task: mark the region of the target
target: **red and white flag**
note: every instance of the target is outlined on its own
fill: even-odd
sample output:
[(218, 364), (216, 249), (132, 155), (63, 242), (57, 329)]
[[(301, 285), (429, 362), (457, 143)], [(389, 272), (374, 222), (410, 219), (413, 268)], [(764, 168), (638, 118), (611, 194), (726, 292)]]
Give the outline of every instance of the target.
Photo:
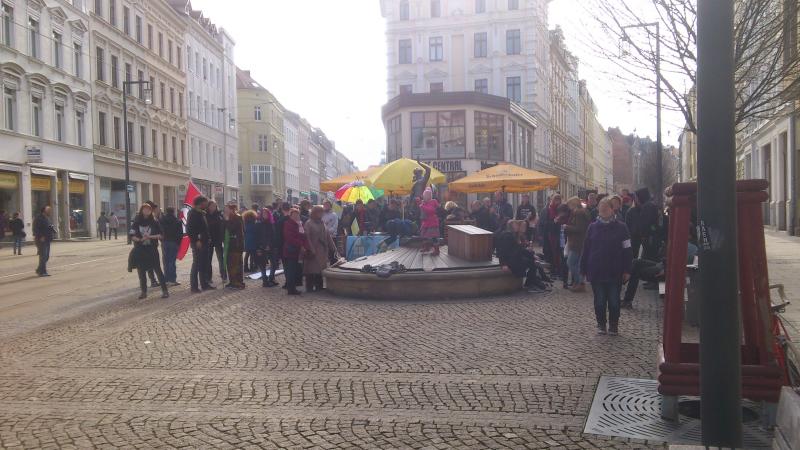
[(187, 187), (187, 192), (185, 197), (183, 206), (180, 212), (180, 219), (182, 223), (184, 235), (182, 239), (178, 250), (177, 259), (182, 260), (187, 253), (190, 246), (190, 239), (186, 234), (188, 213), (193, 208), (194, 200), (202, 194), (199, 189), (190, 181)]

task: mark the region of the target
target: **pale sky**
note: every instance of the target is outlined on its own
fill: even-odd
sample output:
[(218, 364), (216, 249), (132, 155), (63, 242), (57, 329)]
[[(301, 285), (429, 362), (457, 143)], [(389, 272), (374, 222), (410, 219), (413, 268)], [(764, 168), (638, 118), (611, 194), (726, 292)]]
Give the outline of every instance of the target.
[[(385, 146), (385, 134), (380, 114), (381, 106), (386, 103), (386, 53), (384, 32), (385, 28), (378, 0), (192, 0), (192, 7), (199, 9), (219, 27), (225, 28), (236, 42), (235, 61), (240, 68), (251, 71), (254, 78), (274, 94), (284, 106), (306, 118), (311, 124), (320, 128), (336, 143), (336, 147), (362, 168), (378, 163)], [(589, 88), (599, 109), (601, 123), (606, 127), (619, 125), (625, 133), (636, 129), (639, 134), (655, 136), (655, 110), (648, 105), (627, 104), (628, 99), (607, 80), (599, 79), (584, 68), (579, 75), (588, 81)], [(561, 23), (569, 46), (572, 33), (580, 32), (580, 23), (574, 19), (575, 9), (571, 3), (580, 0), (556, 0), (550, 8), (550, 28)], [(665, 116), (664, 125), (664, 144), (674, 144), (677, 140), (677, 132), (666, 133), (669, 127)], [(581, 59), (590, 60), (590, 56), (581, 54), (580, 47), (572, 50)], [(669, 117), (675, 125), (682, 126), (682, 118)]]

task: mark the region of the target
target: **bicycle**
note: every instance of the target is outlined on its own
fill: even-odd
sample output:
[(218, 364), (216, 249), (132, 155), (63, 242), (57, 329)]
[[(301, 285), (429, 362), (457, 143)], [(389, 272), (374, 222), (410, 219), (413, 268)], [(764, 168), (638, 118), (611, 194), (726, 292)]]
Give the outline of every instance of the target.
[(800, 392), (800, 346), (792, 340), (791, 335), (787, 330), (787, 328), (791, 329), (793, 333), (799, 333), (800, 329), (789, 322), (781, 315), (786, 311), (786, 307), (791, 303), (786, 298), (784, 284), (776, 284), (768, 286), (770, 290), (776, 290), (780, 299), (780, 303), (771, 305), (771, 309), (773, 317), (772, 324), (772, 332), (775, 337), (775, 353), (777, 362), (784, 372), (784, 384), (793, 387), (796, 391)]

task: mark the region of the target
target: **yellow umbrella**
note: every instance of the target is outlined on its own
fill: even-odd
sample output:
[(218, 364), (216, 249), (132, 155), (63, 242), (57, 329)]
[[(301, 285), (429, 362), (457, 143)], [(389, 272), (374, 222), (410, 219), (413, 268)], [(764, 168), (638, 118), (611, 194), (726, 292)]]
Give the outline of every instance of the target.
[(548, 174), (510, 164), (501, 163), (495, 166), (449, 183), (448, 187), (451, 192), (474, 193), (501, 191), (513, 193), (521, 193), (542, 190), (559, 187), (559, 178)]
[[(367, 182), (391, 195), (405, 195), (410, 194), (413, 184), (413, 173), (416, 168), (423, 168), (416, 161), (406, 158), (401, 158), (383, 166), (380, 170), (370, 175), (366, 180)], [(442, 184), (446, 182), (446, 176), (439, 171), (431, 167), (430, 184)], [(422, 165), (430, 167), (426, 164)]]
[(363, 181), (372, 174), (379, 170), (384, 166), (374, 166), (365, 170), (343, 175), (333, 179), (326, 181), (320, 183), (320, 191), (325, 192), (335, 192), (346, 184), (358, 181)]

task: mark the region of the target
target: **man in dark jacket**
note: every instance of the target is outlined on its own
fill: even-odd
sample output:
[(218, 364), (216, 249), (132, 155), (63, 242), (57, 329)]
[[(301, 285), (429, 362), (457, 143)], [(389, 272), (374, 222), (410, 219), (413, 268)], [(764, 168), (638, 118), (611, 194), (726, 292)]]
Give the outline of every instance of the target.
[(379, 226), (379, 231), (387, 231), (386, 227), (388, 222), (392, 220), (398, 219), (402, 219), (402, 213), (400, 210), (400, 203), (397, 199), (392, 199), (384, 209), (380, 211)]
[(635, 258), (639, 256), (639, 248), (643, 247), (642, 259), (654, 260), (657, 259), (660, 244), (659, 233), (660, 212), (658, 207), (653, 202), (648, 188), (643, 188), (636, 191), (634, 196), (635, 202), (635, 206), (630, 209), (626, 216), (626, 223), (631, 233), (632, 247), (632, 251)]
[(162, 257), (164, 269), (164, 274), (165, 282), (172, 286), (176, 286), (181, 284), (177, 282), (176, 266), (176, 262), (179, 244), (183, 236), (183, 228), (181, 222), (176, 216), (176, 211), (174, 207), (167, 207), (164, 214), (160, 219), (160, 223), (163, 238), (162, 245), (163, 253)]
[(190, 275), (190, 280), (191, 292), (195, 293), (200, 292), (200, 289), (204, 290), (215, 289), (210, 283), (205, 268), (207, 264), (210, 239), (208, 225), (206, 218), (206, 210), (208, 203), (208, 199), (203, 196), (198, 196), (193, 203), (193, 209), (188, 213), (187, 222), (187, 234), (190, 240), (192, 251), (192, 263)]
[(536, 208), (530, 203), (530, 195), (526, 194), (521, 196), (521, 202), (517, 209), (515, 220), (519, 220), (528, 221), (531, 216), (536, 218)]
[(47, 272), (46, 266), (50, 256), (50, 249), (51, 243), (55, 236), (55, 229), (50, 219), (52, 210), (50, 206), (46, 206), (41, 209), (40, 213), (35, 219), (33, 223), (33, 230), (39, 258), (39, 263), (35, 273), (41, 277), (45, 277), (50, 276)]
[(208, 262), (206, 266), (207, 276), (210, 281), (213, 280), (213, 265), (214, 253), (216, 253), (218, 264), (219, 272), (221, 276), (223, 283), (227, 281), (227, 273), (224, 260), (223, 248), (224, 234), (224, 218), (215, 201), (210, 201), (206, 213), (206, 218), (209, 229), (210, 244), (208, 250)]
[(275, 273), (282, 259), (283, 237), (283, 229), (285, 222), (288, 218), (291, 206), (288, 202), (284, 202), (278, 211), (277, 210), (278, 217), (273, 228), (272, 239), (272, 248), (273, 250), (270, 255), (270, 270), (269, 279), (266, 287), (276, 286)]

